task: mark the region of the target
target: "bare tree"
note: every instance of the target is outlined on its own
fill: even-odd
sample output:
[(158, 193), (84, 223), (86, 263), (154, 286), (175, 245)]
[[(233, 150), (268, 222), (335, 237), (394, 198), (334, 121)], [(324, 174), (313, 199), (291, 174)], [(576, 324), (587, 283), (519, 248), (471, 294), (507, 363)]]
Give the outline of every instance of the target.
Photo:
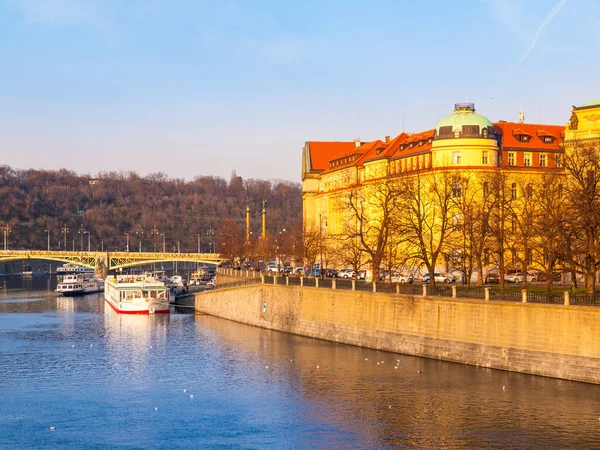
[(373, 280), (377, 281), (380, 277), (380, 268), (389, 244), (392, 233), (398, 231), (396, 220), (399, 216), (401, 194), (399, 190), (398, 180), (387, 178), (367, 184), (360, 188), (350, 188), (343, 204), (346, 212), (346, 230), (345, 234), (347, 242), (356, 243), (357, 249), (363, 252), (370, 258), (373, 269)]
[(399, 228), (405, 230), (407, 240), (415, 251), (411, 256), (421, 259), (427, 268), (432, 283), (436, 283), (434, 275), (436, 265), (452, 230), (452, 217), (453, 197), (459, 195), (462, 188), (459, 178), (454, 171), (443, 170), (437, 171), (435, 170), (424, 175), (420, 173), (402, 178), (402, 208), (398, 208), (403, 223)]
[(565, 210), (566, 206), (564, 188), (565, 177), (562, 173), (552, 172), (544, 174), (533, 192), (534, 201), (537, 206), (533, 224), (535, 241), (533, 257), (536, 263), (545, 269), (547, 283), (547, 288), (551, 290), (553, 283), (553, 274), (560, 262), (568, 260), (569, 252), (569, 238)]
[(586, 291), (591, 294), (595, 293), (596, 275), (600, 262), (600, 149), (597, 144), (576, 142), (566, 145), (564, 162), (566, 179), (567, 206), (566, 211), (570, 225), (575, 232), (571, 234), (575, 241), (571, 243), (573, 252), (569, 256), (570, 263), (584, 274), (585, 278)]

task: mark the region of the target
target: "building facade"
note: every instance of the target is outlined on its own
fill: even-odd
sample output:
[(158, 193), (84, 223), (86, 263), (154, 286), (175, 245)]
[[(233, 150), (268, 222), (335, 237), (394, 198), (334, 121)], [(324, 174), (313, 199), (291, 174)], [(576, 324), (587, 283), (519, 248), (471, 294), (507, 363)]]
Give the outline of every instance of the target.
[(305, 142), (302, 158), (304, 235), (318, 235), (318, 250), (311, 252), (315, 261), (331, 267), (372, 265), (391, 270), (449, 271), (458, 270), (468, 275), (469, 279), (480, 280), (493, 268), (510, 269), (546, 268), (554, 252), (540, 246), (544, 215), (541, 206), (550, 197), (559, 197), (565, 187), (564, 172), (565, 149), (577, 142), (596, 142), (600, 137), (600, 100), (574, 108), (568, 126), (525, 123), (522, 116), (520, 122), (492, 121), (476, 112), (472, 103), (456, 103), (453, 113), (440, 120), (435, 128), (418, 133), (402, 133), (393, 138), (368, 142)]

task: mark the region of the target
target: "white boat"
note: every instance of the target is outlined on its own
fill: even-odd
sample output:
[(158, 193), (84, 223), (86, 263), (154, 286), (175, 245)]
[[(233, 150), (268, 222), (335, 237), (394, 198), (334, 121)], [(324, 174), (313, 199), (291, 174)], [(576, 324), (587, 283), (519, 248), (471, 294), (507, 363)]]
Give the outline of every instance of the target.
[(74, 264), (62, 264), (64, 265), (58, 267), (57, 270), (58, 273), (82, 273), (80, 274), (94, 273), (94, 269), (89, 267), (81, 266)]
[(147, 273), (142, 275), (119, 275), (110, 277), (106, 280), (105, 291), (105, 300), (117, 313), (124, 314), (148, 314), (169, 313), (169, 302), (174, 300), (175, 295), (167, 285), (159, 280), (151, 273)]
[(176, 295), (187, 291), (187, 287), (186, 282), (184, 278), (178, 275), (174, 275), (169, 278), (169, 282), (167, 284)]
[(62, 293), (63, 296), (76, 296), (100, 292), (104, 291), (104, 280), (98, 279), (80, 274), (72, 274), (70, 275), (65, 275), (61, 283), (57, 284), (56, 292)]

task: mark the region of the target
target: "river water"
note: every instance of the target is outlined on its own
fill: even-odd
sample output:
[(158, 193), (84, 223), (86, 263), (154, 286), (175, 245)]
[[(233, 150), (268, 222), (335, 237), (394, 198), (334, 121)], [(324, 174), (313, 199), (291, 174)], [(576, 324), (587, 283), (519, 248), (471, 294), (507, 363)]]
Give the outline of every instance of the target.
[(27, 280), (0, 277), (0, 449), (219, 448), (561, 448), (600, 448), (600, 386), (477, 368), (314, 340), (247, 326), (204, 315), (194, 315), (189, 308), (166, 316), (120, 316), (104, 304), (101, 294), (75, 298), (57, 297), (53, 291), (56, 280), (42, 277)]

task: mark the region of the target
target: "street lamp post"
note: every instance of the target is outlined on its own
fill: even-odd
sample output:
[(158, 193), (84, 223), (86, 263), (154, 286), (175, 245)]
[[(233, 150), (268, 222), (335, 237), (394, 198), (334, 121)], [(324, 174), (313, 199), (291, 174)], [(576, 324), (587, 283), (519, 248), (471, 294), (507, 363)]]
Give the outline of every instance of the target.
[(129, 252), (129, 233), (127, 232), (123, 234), (126, 235), (126, 252)]
[(161, 237), (162, 235), (163, 245), (163, 253), (166, 253), (166, 246), (165, 237), (165, 233), (160, 233)]
[(136, 232), (136, 236), (138, 240), (138, 251), (141, 252), (142, 250), (142, 242), (143, 230), (139, 229)]
[(11, 231), (11, 229), (7, 222), (6, 227), (1, 227), (4, 231), (4, 249), (5, 251), (8, 250), (8, 235)]
[(47, 234), (47, 250), (50, 251), (50, 231), (48, 230), (44, 230)]
[(195, 235), (197, 238), (197, 252), (200, 253), (200, 239), (201, 235), (199, 234), (195, 234)]
[(80, 251), (83, 251), (83, 237), (86, 231), (83, 227), (83, 225), (81, 225), (79, 231), (78, 229), (78, 233), (80, 237)]
[(86, 251), (90, 252), (91, 250), (91, 235), (90, 231), (86, 231), (88, 230), (84, 231), (85, 232), (83, 233), (88, 235), (88, 250)]
[(160, 235), (159, 234), (157, 229), (155, 225), (151, 232), (152, 239), (153, 243), (153, 250), (156, 254), (156, 236)]
[(64, 249), (66, 252), (67, 248), (67, 235), (69, 231), (66, 222), (61, 230), (61, 231), (64, 237)]
[(212, 224), (209, 229), (208, 231), (207, 229), (207, 235), (209, 239), (209, 253), (211, 253), (216, 250), (213, 248), (214, 246), (212, 241), (211, 238), (214, 238), (214, 231), (212, 228)]

